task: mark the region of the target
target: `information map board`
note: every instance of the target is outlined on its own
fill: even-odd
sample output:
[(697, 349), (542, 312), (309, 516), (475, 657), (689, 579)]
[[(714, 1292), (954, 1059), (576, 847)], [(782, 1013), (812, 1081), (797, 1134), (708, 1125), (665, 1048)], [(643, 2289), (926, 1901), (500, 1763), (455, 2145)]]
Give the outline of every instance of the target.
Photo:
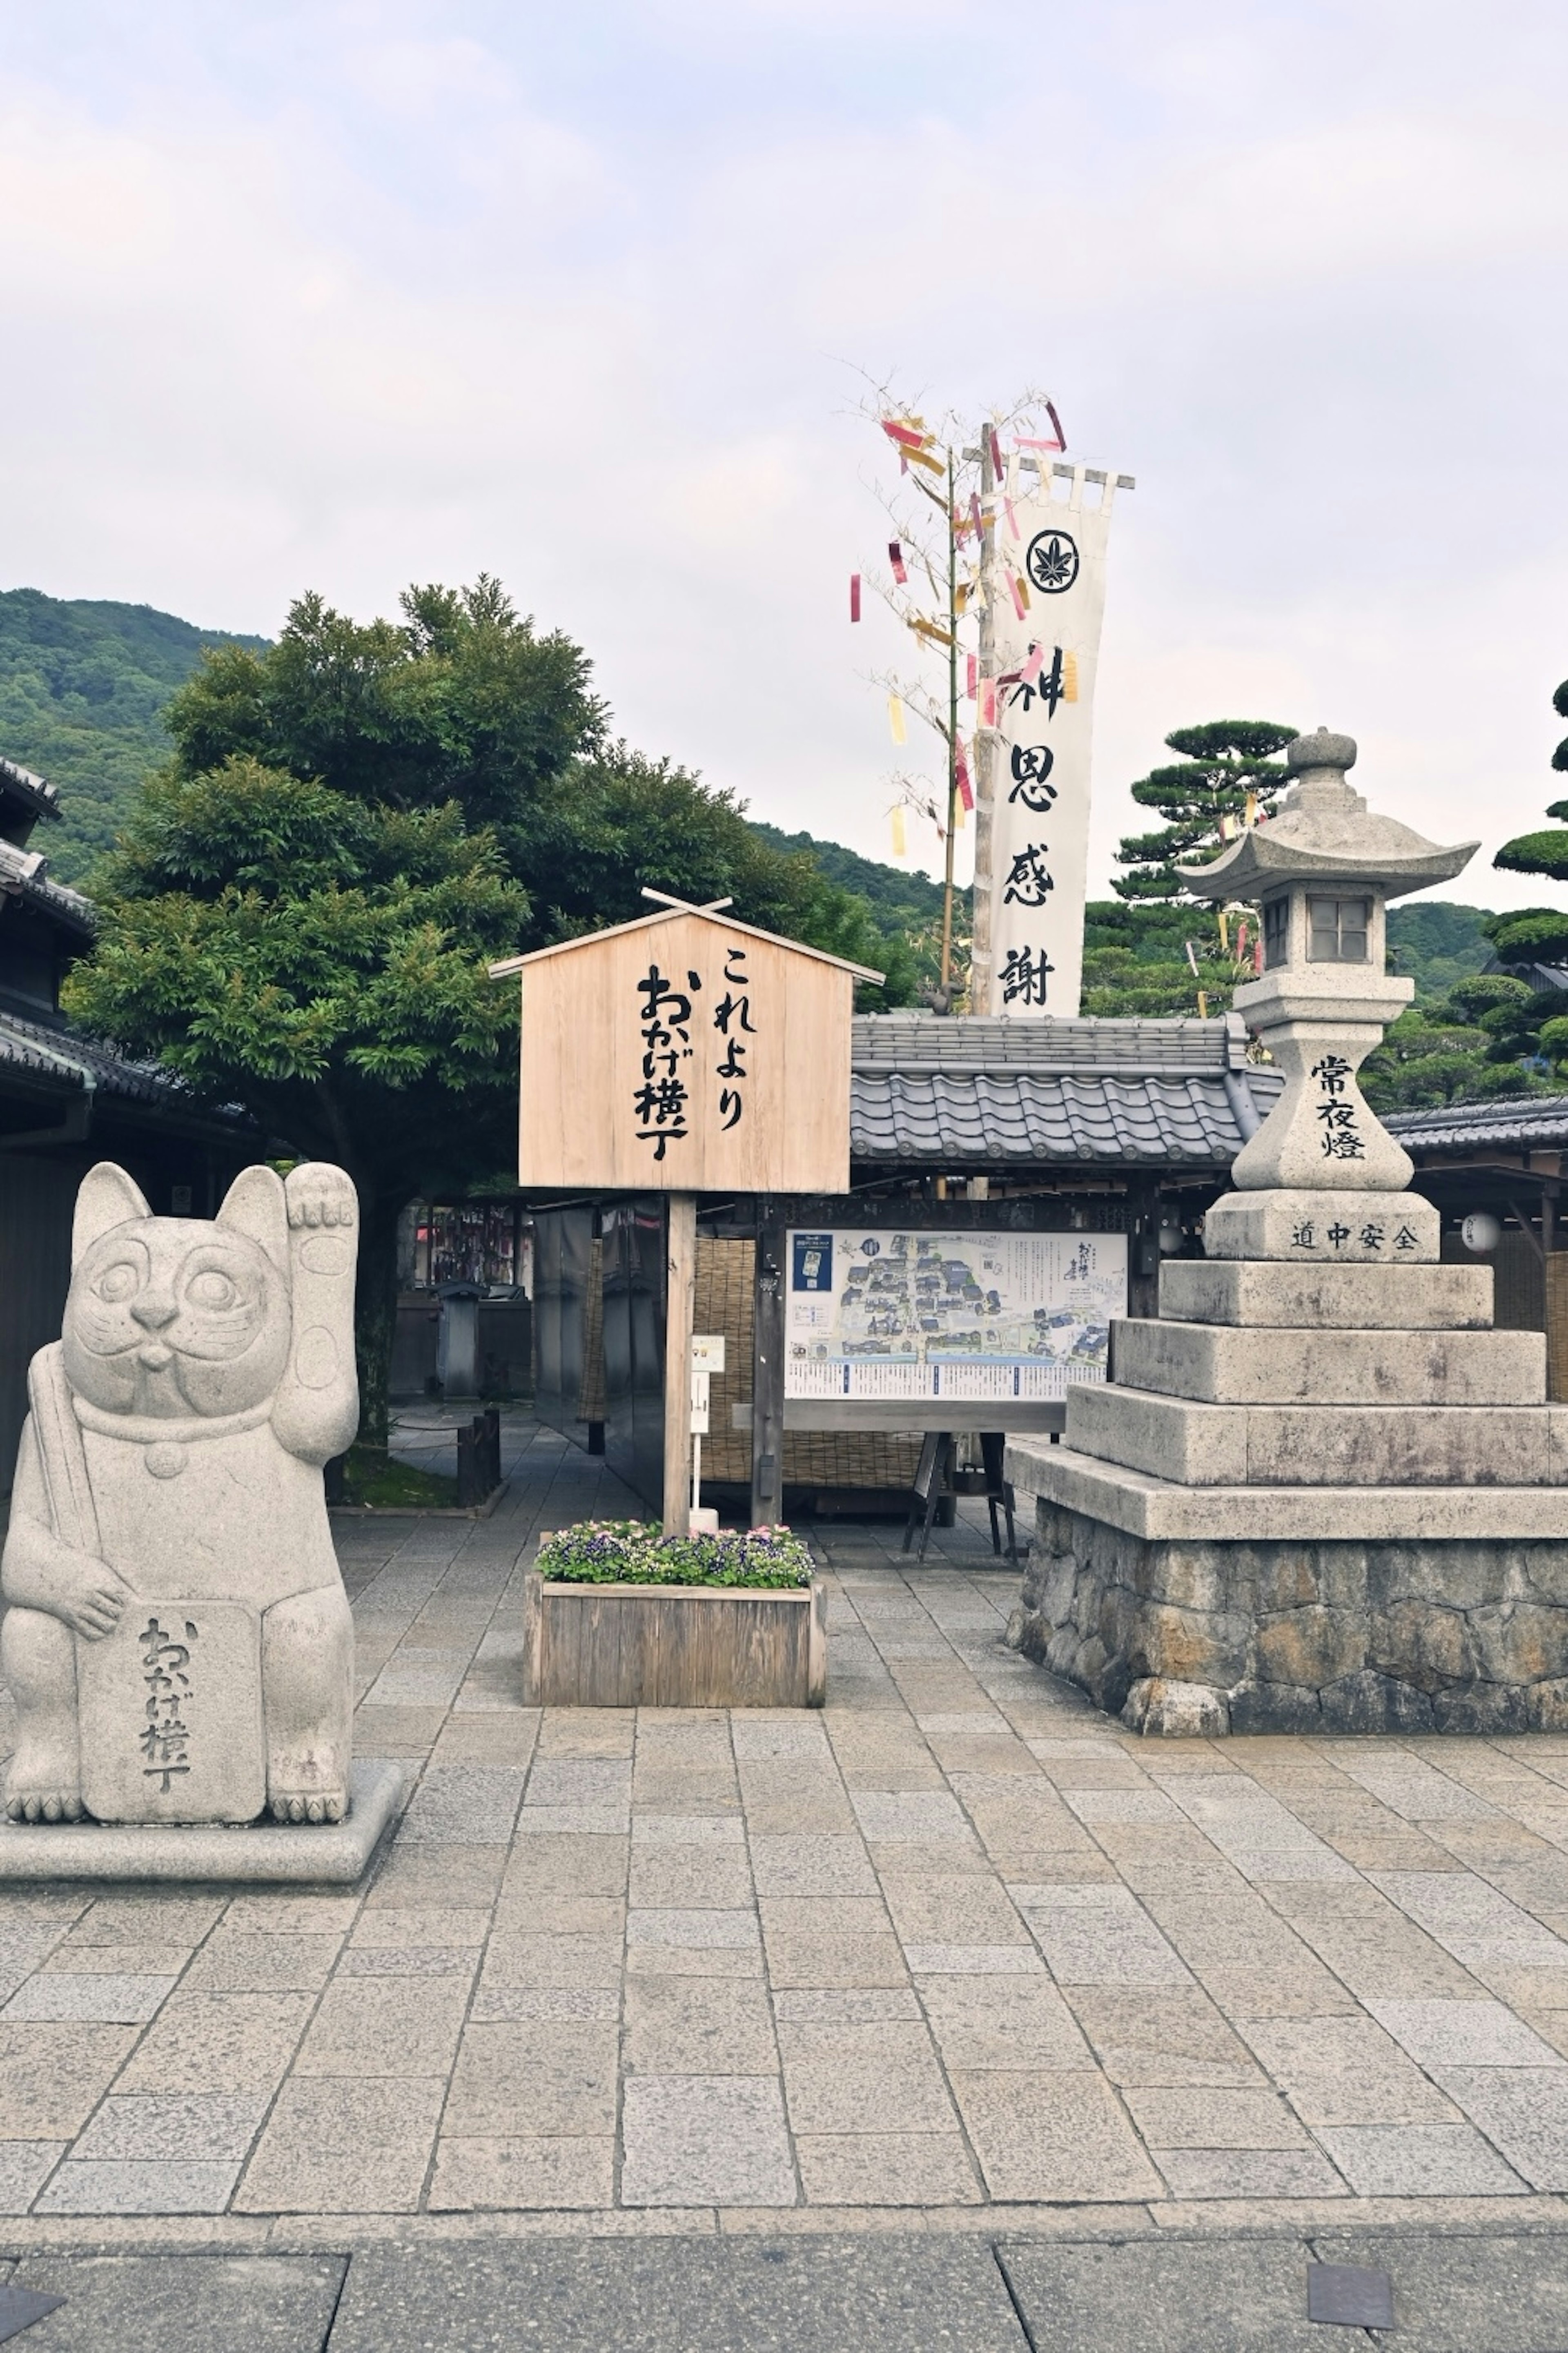
[(828, 1231), (789, 1230), (784, 1397), (905, 1401), (1061, 1398), (1068, 1383), (1106, 1378), (1110, 1321), (1127, 1314), (1128, 1244), (1122, 1235), (837, 1229)]

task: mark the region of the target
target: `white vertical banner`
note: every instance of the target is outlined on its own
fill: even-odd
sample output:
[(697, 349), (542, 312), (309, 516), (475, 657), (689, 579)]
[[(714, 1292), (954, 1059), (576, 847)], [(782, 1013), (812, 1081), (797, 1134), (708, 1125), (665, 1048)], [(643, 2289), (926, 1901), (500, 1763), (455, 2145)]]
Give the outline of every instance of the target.
[(1090, 485), (1081, 465), (1053, 476), (1046, 459), (1039, 490), (1019, 495), (1017, 460), (1009, 463), (1007, 493), (997, 492), (989, 593), (996, 679), (994, 750), (989, 1004), (976, 1008), (1001, 1015), (1076, 1017), (1079, 1008), (1089, 810), (1091, 725), (1112, 499), (1120, 478), (1108, 470)]

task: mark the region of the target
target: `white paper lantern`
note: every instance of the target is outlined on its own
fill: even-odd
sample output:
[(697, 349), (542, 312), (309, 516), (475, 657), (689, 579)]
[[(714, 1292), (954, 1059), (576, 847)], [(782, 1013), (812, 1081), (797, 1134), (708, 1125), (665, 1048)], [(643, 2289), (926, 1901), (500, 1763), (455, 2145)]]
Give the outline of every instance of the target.
[(1477, 1254), (1489, 1253), (1496, 1249), (1501, 1238), (1501, 1229), (1499, 1219), (1489, 1213), (1479, 1212), (1468, 1215), (1463, 1220), (1460, 1230), (1462, 1242), (1467, 1250)]

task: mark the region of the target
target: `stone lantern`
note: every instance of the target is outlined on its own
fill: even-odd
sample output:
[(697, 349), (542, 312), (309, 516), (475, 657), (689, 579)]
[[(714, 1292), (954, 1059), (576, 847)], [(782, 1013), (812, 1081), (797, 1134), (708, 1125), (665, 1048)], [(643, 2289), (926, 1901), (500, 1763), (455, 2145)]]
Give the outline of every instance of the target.
[(1262, 901), (1265, 968), (1234, 1000), (1286, 1077), (1279, 1100), (1233, 1164), (1233, 1188), (1205, 1218), (1203, 1260), (1168, 1259), (1160, 1269), (1159, 1315), (1114, 1324), (1111, 1381), (1069, 1391), (1064, 1444), (1012, 1443), (1012, 1477), (1038, 1495), (1038, 1528), (1012, 1638), (1145, 1733), (1568, 1730), (1568, 1407), (1546, 1401), (1544, 1335), (1493, 1328), (1490, 1269), (1441, 1263), (1437, 1208), (1407, 1188), (1412, 1165), (1362, 1099), (1355, 1071), (1413, 989), (1383, 971), (1387, 899), (1458, 874), (1476, 845), (1441, 848), (1368, 809), (1345, 780), (1356, 746), (1322, 730), (1288, 747), (1294, 782), (1277, 816), (1186, 878), (1203, 897)]
[[(1264, 971), (1235, 992), (1234, 1008), (1262, 1041), (1287, 1081), (1280, 1101), (1233, 1164), (1232, 1182), (1241, 1195), (1404, 1193), (1414, 1165), (1363, 1102), (1355, 1072), (1415, 993), (1412, 980), (1385, 973), (1385, 905), (1389, 899), (1451, 879), (1468, 864), (1479, 844), (1440, 848), (1392, 818), (1373, 814), (1346, 779), (1357, 754), (1352, 738), (1321, 730), (1291, 742), (1286, 753), (1293, 784), (1273, 820), (1247, 831), (1213, 863), (1182, 870), (1192, 891), (1218, 903), (1242, 897), (1261, 901)], [(1209, 1255), (1387, 1260), (1392, 1238), (1372, 1244), (1361, 1240), (1364, 1214), (1349, 1241), (1325, 1239), (1345, 1220), (1331, 1202), (1249, 1201), (1232, 1195), (1205, 1222)], [(1435, 1222), (1430, 1204), (1412, 1198), (1409, 1210), (1424, 1229)]]

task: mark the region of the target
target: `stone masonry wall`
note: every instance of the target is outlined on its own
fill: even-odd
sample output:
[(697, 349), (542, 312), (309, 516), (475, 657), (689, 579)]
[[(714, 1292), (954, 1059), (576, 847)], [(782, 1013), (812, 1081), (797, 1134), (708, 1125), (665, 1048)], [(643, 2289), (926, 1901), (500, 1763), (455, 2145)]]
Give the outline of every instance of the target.
[(1169, 1734), (1333, 1731), (1507, 1732), (1568, 1729), (1568, 1541), (1197, 1542), (1143, 1539), (1040, 1498), (1037, 1537), (1008, 1637), (1015, 1646), (1076, 1683), (1135, 1729)]

